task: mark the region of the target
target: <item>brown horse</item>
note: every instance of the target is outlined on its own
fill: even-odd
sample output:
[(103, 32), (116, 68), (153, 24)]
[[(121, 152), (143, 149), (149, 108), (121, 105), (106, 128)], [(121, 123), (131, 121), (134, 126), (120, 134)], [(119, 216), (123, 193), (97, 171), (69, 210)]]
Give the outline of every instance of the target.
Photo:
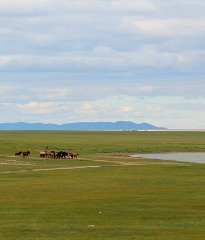
[(42, 158), (47, 157), (47, 151), (43, 151), (45, 152), (40, 152), (40, 157)]
[(30, 153), (30, 151), (25, 151), (27, 152), (23, 152), (23, 157), (26, 158), (24, 157), (29, 157)]
[(51, 152), (47, 152), (47, 156), (53, 158), (55, 158), (56, 154), (56, 152), (54, 151), (49, 151)]
[(18, 152), (17, 153), (16, 151), (15, 156), (20, 156), (22, 153), (22, 151)]
[(77, 158), (79, 155), (79, 153), (68, 153), (68, 156), (73, 159), (77, 159)]

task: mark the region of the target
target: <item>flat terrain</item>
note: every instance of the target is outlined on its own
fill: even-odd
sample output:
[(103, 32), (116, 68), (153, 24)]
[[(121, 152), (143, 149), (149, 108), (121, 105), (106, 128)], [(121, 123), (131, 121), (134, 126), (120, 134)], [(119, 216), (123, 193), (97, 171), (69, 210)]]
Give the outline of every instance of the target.
[[(77, 239), (81, 240), (104, 239), (142, 239), (146, 240), (157, 239), (205, 239), (205, 164), (200, 164), (149, 159), (140, 159), (130, 158), (129, 154), (148, 152), (205, 152), (205, 132), (163, 131), (150, 132), (128, 131), (124, 132), (112, 131), (0, 131), (0, 215), (0, 239), (21, 239), (25, 240), (42, 239)], [(79, 159), (62, 159), (40, 158), (38, 153), (45, 150), (79, 152)], [(31, 150), (31, 155), (27, 158), (15, 156), (14, 152)]]

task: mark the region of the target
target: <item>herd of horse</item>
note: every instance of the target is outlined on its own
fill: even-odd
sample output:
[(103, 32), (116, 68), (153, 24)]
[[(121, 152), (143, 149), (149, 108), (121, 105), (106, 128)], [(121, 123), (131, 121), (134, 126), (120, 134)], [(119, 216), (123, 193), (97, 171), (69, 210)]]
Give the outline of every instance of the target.
[(40, 152), (40, 157), (43, 158), (47, 157), (50, 158), (54, 158), (56, 159), (65, 158), (63, 159), (67, 158), (78, 159), (76, 158), (80, 155), (78, 153), (74, 153), (62, 151), (58, 152), (52, 151), (42, 151), (44, 152)]
[[(48, 158), (61, 159), (66, 158), (77, 159), (79, 155), (79, 153), (74, 153), (62, 151), (58, 152), (52, 151), (42, 151), (39, 156), (41, 157), (39, 158)], [(21, 154), (23, 158), (29, 157), (30, 153), (30, 151), (24, 151), (26, 152), (19, 151), (21, 152), (17, 152), (16, 151), (15, 156), (21, 156)]]

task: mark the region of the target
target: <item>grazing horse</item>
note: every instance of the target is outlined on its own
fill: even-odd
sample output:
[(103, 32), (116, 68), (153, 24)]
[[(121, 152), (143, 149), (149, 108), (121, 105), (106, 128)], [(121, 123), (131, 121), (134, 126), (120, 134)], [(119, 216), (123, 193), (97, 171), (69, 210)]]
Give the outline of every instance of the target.
[(68, 153), (63, 151), (59, 151), (61, 152), (57, 152), (55, 156), (55, 158), (58, 158), (56, 159), (61, 158), (66, 158), (67, 155), (68, 157)]
[(30, 151), (25, 151), (27, 152), (23, 152), (23, 158), (28, 157), (29, 157), (30, 153)]
[(68, 152), (62, 152), (61, 155), (62, 158), (66, 158), (68, 156)]
[(77, 159), (77, 158), (79, 155), (79, 153), (67, 153), (69, 154), (67, 155), (73, 159)]
[(16, 151), (15, 156), (20, 156), (22, 153), (22, 151), (18, 152), (17, 153)]
[(43, 152), (40, 152), (40, 157), (45, 158), (43, 157), (47, 157), (48, 153), (47, 155), (47, 151)]
[(47, 152), (47, 156), (53, 158), (55, 158), (56, 154), (56, 152), (54, 151), (49, 151), (51, 152)]

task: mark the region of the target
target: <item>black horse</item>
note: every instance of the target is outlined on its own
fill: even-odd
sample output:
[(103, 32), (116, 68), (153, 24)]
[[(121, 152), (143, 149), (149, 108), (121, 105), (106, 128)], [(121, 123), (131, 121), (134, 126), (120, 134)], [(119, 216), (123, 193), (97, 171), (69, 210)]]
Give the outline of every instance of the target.
[(62, 158), (66, 158), (67, 155), (68, 157), (68, 153), (63, 151), (59, 151), (61, 152), (56, 153), (55, 158), (59, 159)]

